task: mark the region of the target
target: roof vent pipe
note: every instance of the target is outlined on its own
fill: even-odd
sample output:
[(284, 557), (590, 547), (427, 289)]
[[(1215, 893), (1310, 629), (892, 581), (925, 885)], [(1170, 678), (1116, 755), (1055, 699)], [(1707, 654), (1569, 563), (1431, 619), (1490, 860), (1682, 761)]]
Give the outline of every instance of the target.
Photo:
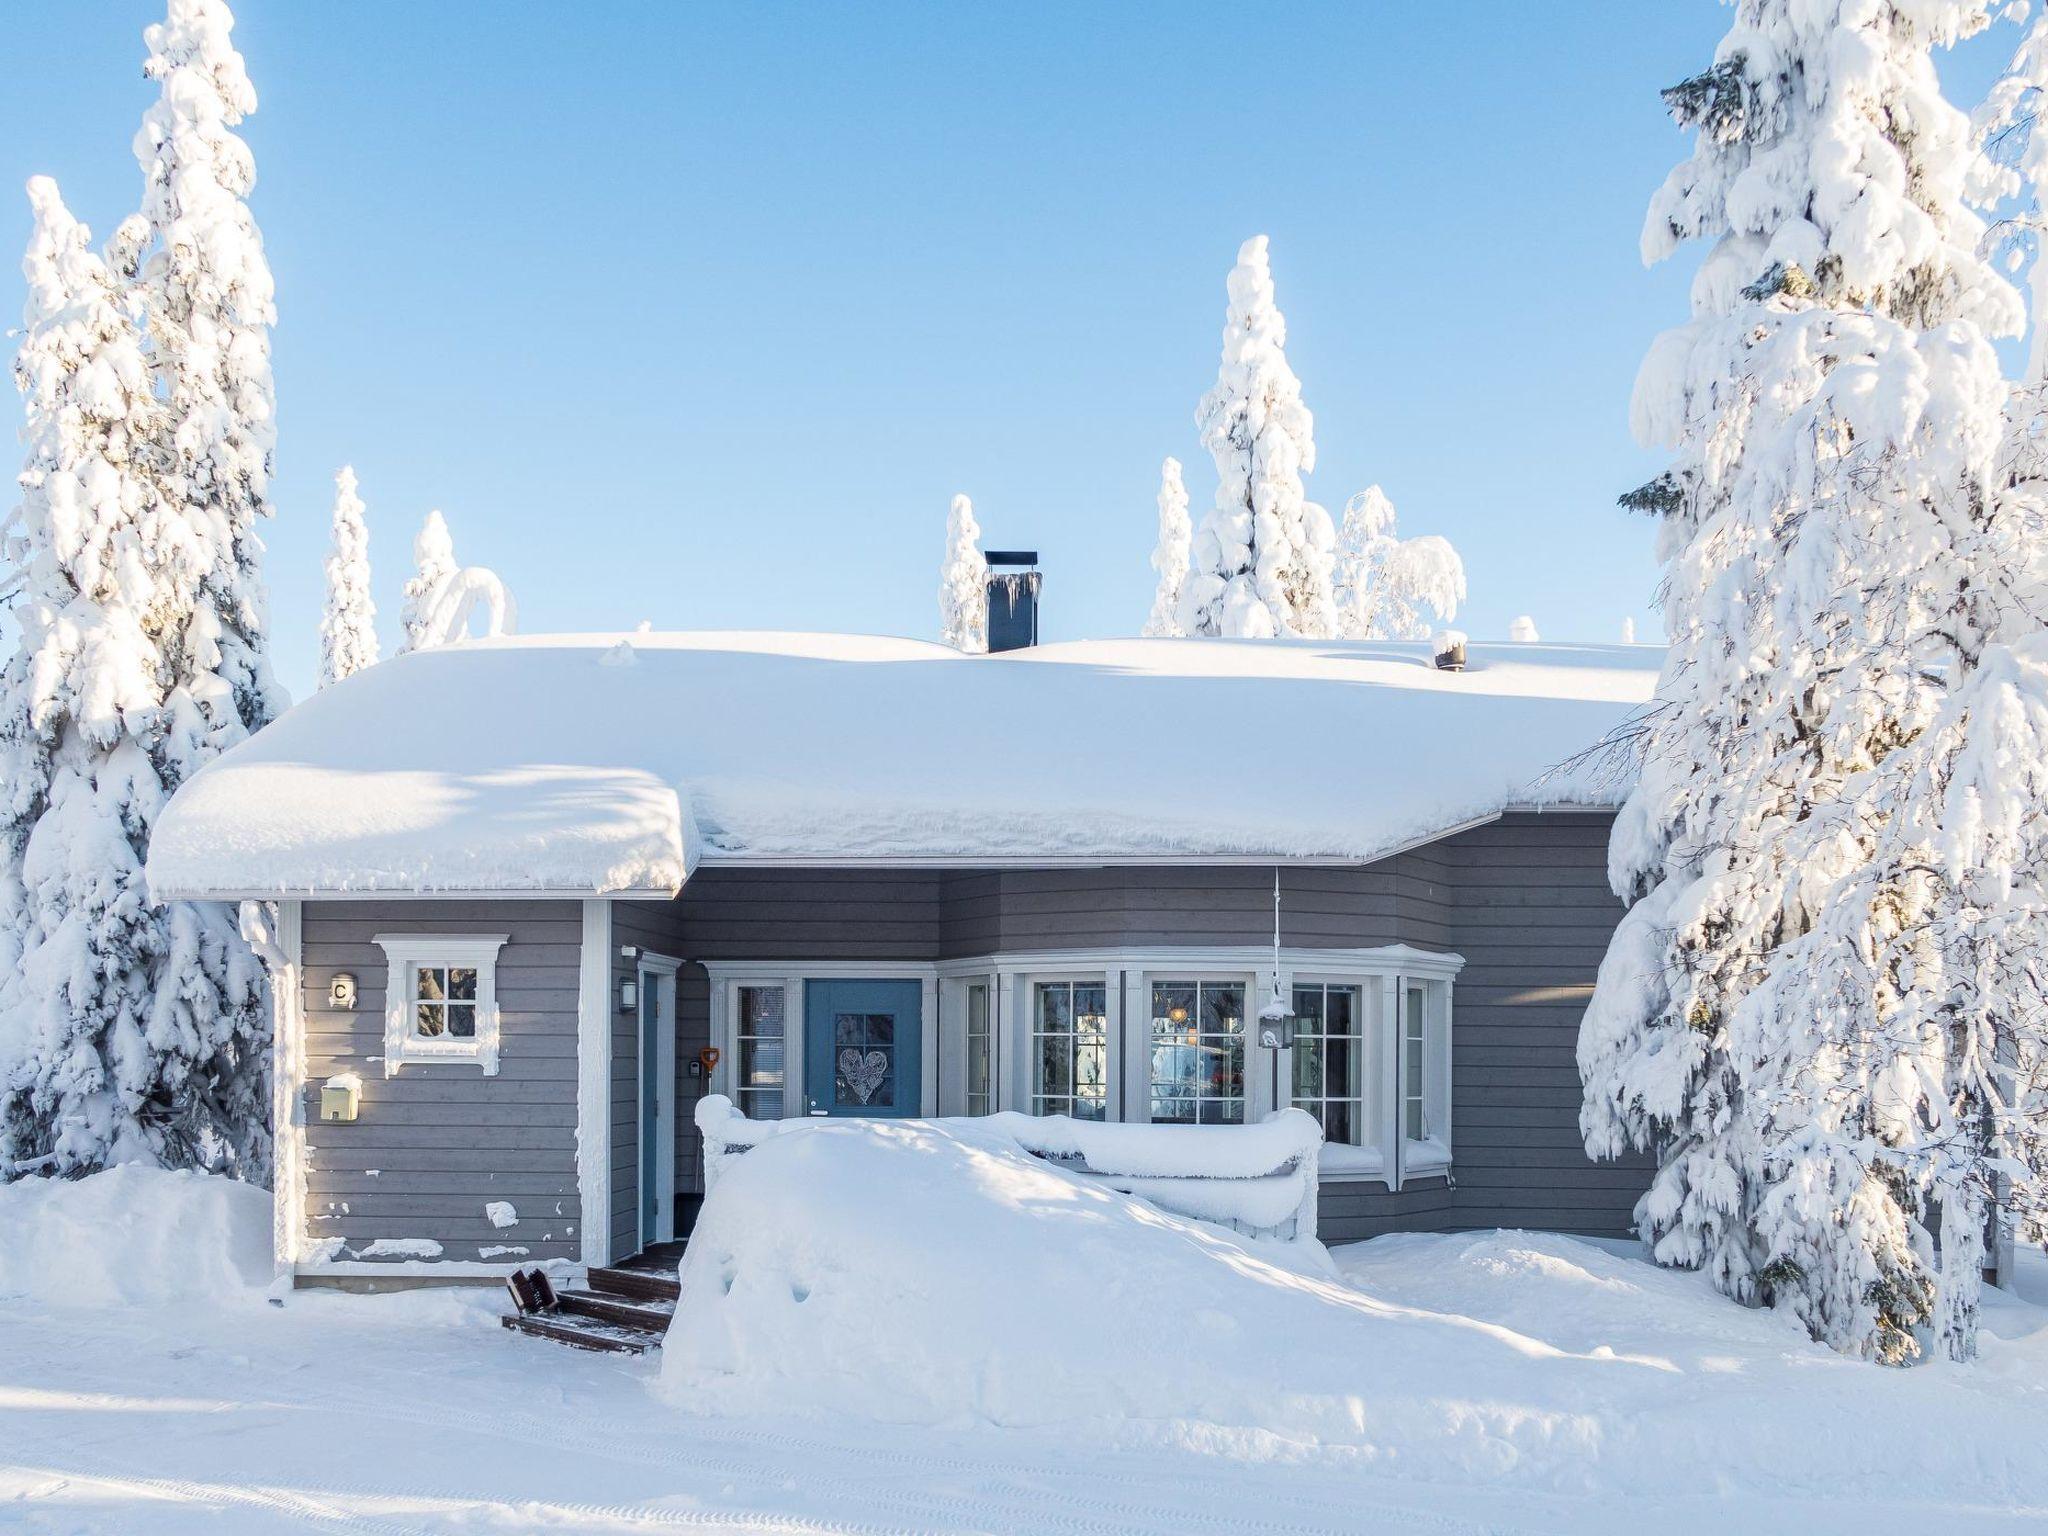
[(1434, 665), (1440, 670), (1459, 672), (1465, 671), (1467, 635), (1460, 631), (1448, 629), (1438, 632), (1432, 643)]

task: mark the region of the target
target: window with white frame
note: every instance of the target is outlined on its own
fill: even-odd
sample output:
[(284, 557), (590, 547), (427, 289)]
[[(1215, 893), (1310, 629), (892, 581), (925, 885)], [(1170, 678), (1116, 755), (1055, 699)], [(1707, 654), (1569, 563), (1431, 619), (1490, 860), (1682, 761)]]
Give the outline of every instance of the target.
[(1400, 1055), (1398, 1111), (1404, 1169), (1409, 1172), (1428, 1172), (1448, 1167), (1450, 1160), (1449, 1116), (1448, 985), (1439, 980), (1403, 976), (1399, 984)]
[(1062, 980), (1033, 983), (1030, 1038), (1032, 1082), (1032, 1114), (1066, 1114), (1078, 1119), (1102, 1121), (1108, 1117), (1108, 1024), (1106, 984), (1102, 981)]
[(735, 1086), (739, 1109), (751, 1119), (777, 1119), (783, 1115), (787, 1036), (787, 987), (779, 984), (741, 985), (736, 988), (736, 1061)]
[(968, 1116), (987, 1116), (993, 1109), (993, 1043), (990, 1006), (991, 989), (987, 981), (970, 981), (965, 987), (965, 1109)]
[(1368, 1057), (1372, 1035), (1366, 1027), (1367, 989), (1358, 983), (1296, 982), (1292, 989), (1294, 1036), (1292, 1052), (1292, 1103), (1316, 1116), (1330, 1147), (1372, 1147), (1378, 1140), (1368, 1091), (1373, 1075)]
[(1155, 1123), (1200, 1124), (1242, 1124), (1245, 1117), (1245, 984), (1239, 981), (1169, 980), (1152, 981), (1149, 1093), (1150, 1119)]
[(499, 1071), (500, 1033), (495, 980), (498, 953), (506, 941), (506, 935), (386, 934), (375, 936), (375, 942), (386, 951), (388, 966), (385, 995), (385, 1072), (388, 1077), (410, 1062), (472, 1062), (490, 1076)]

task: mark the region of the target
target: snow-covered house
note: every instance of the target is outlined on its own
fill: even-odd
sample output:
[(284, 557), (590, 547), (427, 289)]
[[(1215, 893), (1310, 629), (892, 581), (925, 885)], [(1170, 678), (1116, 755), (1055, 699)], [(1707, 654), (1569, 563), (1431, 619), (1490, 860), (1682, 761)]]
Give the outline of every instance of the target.
[[(327, 688), (187, 782), (158, 823), (148, 871), (157, 896), (243, 900), (276, 984), (279, 1260), (301, 1278), (492, 1274), (519, 1263), (607, 1264), (686, 1228), (704, 1180), (694, 1104), (722, 1092), (751, 1117), (1060, 1114), (1116, 1122), (1254, 1124), (1280, 1104), (1302, 1105), (1325, 1127), (1318, 1216), (1324, 1236), (1501, 1225), (1615, 1233), (1647, 1180), (1643, 1166), (1594, 1165), (1579, 1148), (1575, 1029), (1620, 910), (1603, 873), (1616, 770), (1585, 751), (1647, 701), (1655, 678), (1640, 647), (1472, 645), (1464, 672), (1438, 671), (1423, 645), (1146, 640), (1051, 645), (986, 657), (912, 641), (808, 634), (643, 634), (487, 640), (408, 654)], [(1292, 1016), (1268, 1043), (1262, 1009)]]

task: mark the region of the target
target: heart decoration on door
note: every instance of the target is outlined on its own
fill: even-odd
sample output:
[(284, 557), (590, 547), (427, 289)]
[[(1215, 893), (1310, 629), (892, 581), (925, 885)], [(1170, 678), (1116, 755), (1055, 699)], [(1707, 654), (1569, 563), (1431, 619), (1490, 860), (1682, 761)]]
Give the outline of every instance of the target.
[(889, 1056), (878, 1050), (861, 1051), (849, 1048), (840, 1050), (838, 1061), (839, 1075), (860, 1105), (866, 1105), (889, 1075)]

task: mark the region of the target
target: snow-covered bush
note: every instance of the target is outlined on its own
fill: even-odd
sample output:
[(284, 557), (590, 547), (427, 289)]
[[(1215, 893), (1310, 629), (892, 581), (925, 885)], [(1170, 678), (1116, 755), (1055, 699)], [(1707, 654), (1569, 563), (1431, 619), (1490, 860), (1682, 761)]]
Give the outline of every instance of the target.
[(947, 521), (947, 544), (939, 591), (942, 642), (964, 652), (981, 653), (988, 650), (988, 567), (979, 545), (981, 534), (969, 497), (957, 495), (952, 498)]
[(517, 632), (517, 607), (509, 590), (495, 572), (480, 566), (463, 567), (456, 564), (451, 537), (441, 512), (431, 510), (414, 542), (415, 573), (404, 586), (402, 653), (441, 646), (470, 638), (488, 638)]
[(1157, 577), (1153, 606), (1141, 633), (1154, 637), (1171, 637), (1183, 635), (1179, 612), (1181, 591), (1189, 568), (1192, 531), (1180, 461), (1170, 456), (1162, 462), (1160, 486), (1157, 499), (1158, 539), (1150, 562)]
[(326, 602), (320, 629), (322, 647), (320, 685), (327, 686), (376, 663), (378, 656), (364, 511), (353, 468), (345, 465), (336, 475), (336, 495), (332, 515), (332, 550), (325, 560)]
[(1329, 637), (1338, 631), (1332, 585), (1335, 531), (1327, 512), (1305, 496), (1301, 477), (1315, 468), (1313, 421), (1284, 352), (1287, 328), (1275, 300), (1266, 236), (1246, 240), (1228, 280), (1229, 301), (1218, 379), (1195, 413), (1201, 440), (1214, 459), (1219, 481), (1215, 503), (1195, 532), (1178, 612), (1184, 634), (1240, 638)]
[(1392, 503), (1376, 484), (1349, 500), (1338, 539), (1334, 578), (1339, 631), (1344, 638), (1418, 640), (1429, 637), (1433, 624), (1453, 618), (1467, 593), (1463, 562), (1447, 539), (1432, 535), (1403, 540), (1395, 535), (1396, 516)]

